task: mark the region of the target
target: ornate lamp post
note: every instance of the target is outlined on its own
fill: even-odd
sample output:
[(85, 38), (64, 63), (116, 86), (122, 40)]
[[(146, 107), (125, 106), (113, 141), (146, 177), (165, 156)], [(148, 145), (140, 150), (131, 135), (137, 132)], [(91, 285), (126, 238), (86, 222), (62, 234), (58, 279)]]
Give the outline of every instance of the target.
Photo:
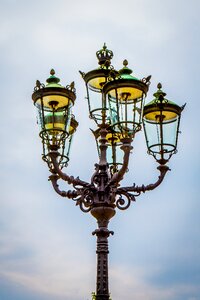
[[(111, 218), (115, 215), (116, 209), (125, 210), (142, 193), (155, 189), (163, 180), (169, 168), (166, 164), (172, 155), (176, 153), (180, 119), (183, 108), (165, 98), (166, 94), (161, 90), (162, 86), (158, 83), (158, 90), (154, 95), (154, 99), (144, 106), (144, 100), (148, 91), (151, 76), (140, 80), (133, 76), (125, 59), (123, 68), (117, 71), (111, 66), (112, 53), (105, 45), (97, 54), (100, 67), (87, 73), (80, 72), (86, 84), (87, 96), (90, 116), (95, 122), (97, 127), (93, 132), (96, 140), (99, 157), (99, 161), (95, 166), (95, 171), (89, 183), (77, 178), (70, 176), (63, 172), (62, 168), (67, 166), (69, 159), (69, 152), (72, 138), (78, 124), (72, 113), (72, 108), (76, 99), (74, 82), (66, 87), (60, 85), (59, 80), (55, 75), (54, 69), (50, 71), (51, 76), (47, 80), (46, 86), (37, 81), (32, 98), (38, 111), (38, 120), (43, 147), (43, 159), (48, 165), (51, 174), (49, 177), (54, 189), (59, 195), (72, 199), (83, 212), (89, 212), (96, 218), (98, 227), (93, 233), (97, 238), (97, 281), (95, 299), (100, 300), (109, 300), (108, 271), (108, 236), (114, 232), (108, 230), (108, 224)], [(130, 153), (135, 134), (142, 129), (143, 124), (148, 151), (158, 162), (159, 177), (155, 183), (144, 186), (135, 185), (124, 187), (119, 185), (128, 169)], [(58, 184), (60, 178), (72, 186), (74, 190), (61, 191)]]

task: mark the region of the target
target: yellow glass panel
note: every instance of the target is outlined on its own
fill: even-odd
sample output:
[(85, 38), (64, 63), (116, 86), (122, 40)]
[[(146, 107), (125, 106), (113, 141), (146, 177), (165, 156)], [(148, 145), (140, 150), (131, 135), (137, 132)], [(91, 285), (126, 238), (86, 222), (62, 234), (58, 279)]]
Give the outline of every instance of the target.
[[(125, 100), (129, 101), (134, 100), (138, 98), (141, 98), (143, 94), (144, 93), (140, 90), (132, 87), (121, 87), (123, 88), (118, 88), (117, 91), (119, 99), (119, 100), (123, 101), (124, 100), (123, 95), (128, 94), (129, 94), (128, 98)], [(114, 88), (113, 90), (109, 91), (109, 94), (110, 96), (115, 98), (116, 96), (116, 92)]]
[(47, 123), (46, 125), (45, 123), (45, 128), (49, 130), (51, 129), (64, 130), (65, 128), (65, 124), (61, 123), (53, 123), (55, 124), (51, 123)]
[(120, 141), (123, 137), (124, 136), (120, 133), (108, 133), (106, 136), (107, 141), (111, 144), (114, 143), (119, 143)]
[[(69, 103), (70, 100), (67, 97), (59, 95), (51, 95), (47, 96), (44, 96), (43, 98), (43, 102), (44, 108), (52, 108), (52, 106), (48, 104), (52, 102), (50, 101), (54, 101), (58, 102), (58, 106), (57, 104), (56, 109), (63, 108), (61, 107), (66, 107)], [(40, 105), (41, 105), (41, 98), (39, 98), (36, 103)]]
[(70, 125), (69, 129), (69, 133), (70, 135), (74, 133), (75, 129), (74, 127)]
[[(177, 115), (175, 112), (167, 111), (162, 111), (162, 115), (165, 116), (164, 121), (165, 123), (165, 121), (169, 121), (174, 119), (178, 116)], [(145, 115), (145, 119), (155, 121), (157, 121), (157, 116), (160, 115), (160, 111), (154, 111), (152, 112), (151, 112)]]
[(106, 81), (106, 78), (104, 77), (96, 77), (98, 78), (91, 79), (89, 82), (89, 87), (91, 87), (93, 89), (97, 89), (101, 90)]

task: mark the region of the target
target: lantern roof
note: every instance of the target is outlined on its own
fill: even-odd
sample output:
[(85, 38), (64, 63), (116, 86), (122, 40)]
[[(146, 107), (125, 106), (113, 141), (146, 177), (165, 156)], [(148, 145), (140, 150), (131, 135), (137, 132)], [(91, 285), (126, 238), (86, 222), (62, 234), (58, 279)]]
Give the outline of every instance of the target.
[[(124, 67), (117, 72), (110, 72), (110, 76), (112, 79), (106, 83), (105, 84), (103, 88), (103, 93), (107, 93), (111, 90), (118, 89), (122, 89), (124, 90), (120, 92), (126, 92), (127, 87), (129, 89), (128, 93), (130, 93), (130, 97), (132, 100), (141, 97), (143, 93), (146, 95), (148, 90), (150, 76), (141, 80), (131, 75), (132, 74), (132, 70), (126, 66), (128, 66), (128, 61), (125, 59), (123, 62)], [(129, 90), (132, 89), (132, 91)]]
[(166, 94), (167, 95), (166, 93), (162, 91), (162, 84), (160, 83), (159, 82), (157, 86), (158, 90), (153, 94), (154, 98), (154, 99), (145, 105), (145, 107), (156, 103), (159, 104), (163, 103), (164, 104), (168, 104), (173, 105), (179, 107), (176, 103), (172, 101), (165, 98)]
[(158, 90), (153, 95), (154, 97), (155, 98), (144, 106), (144, 117), (150, 120), (154, 120), (156, 116), (158, 111), (162, 111), (166, 113), (166, 120), (168, 120), (172, 119), (178, 115), (180, 115), (182, 110), (183, 110), (184, 106), (182, 107), (181, 107), (174, 102), (169, 100), (164, 96), (168, 95), (166, 93), (162, 91), (162, 84), (160, 83), (159, 82), (157, 86)]
[(74, 83), (75, 82), (73, 82), (65, 87), (60, 84), (60, 80), (59, 78), (55, 76), (55, 72), (52, 68), (50, 72), (50, 76), (46, 81), (47, 85), (41, 84), (39, 80), (36, 81), (36, 85), (34, 89), (34, 93), (32, 94), (32, 98), (34, 102), (35, 105), (39, 107), (42, 105), (47, 108), (51, 110), (52, 106), (52, 105), (58, 109), (61, 109), (68, 106), (72, 104), (73, 105), (76, 98)]

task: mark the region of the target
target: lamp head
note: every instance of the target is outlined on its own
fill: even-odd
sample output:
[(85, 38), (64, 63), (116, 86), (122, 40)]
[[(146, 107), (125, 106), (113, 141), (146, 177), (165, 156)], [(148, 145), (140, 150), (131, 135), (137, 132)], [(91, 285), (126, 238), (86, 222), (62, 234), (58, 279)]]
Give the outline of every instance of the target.
[(175, 103), (171, 101), (166, 98), (166, 93), (162, 91), (162, 86), (160, 82), (157, 86), (158, 90), (154, 94), (154, 99), (144, 106), (143, 119), (146, 140), (148, 152), (153, 155), (159, 164), (164, 164), (170, 159), (171, 155), (177, 152), (177, 146), (179, 127), (181, 113), (184, 107), (181, 107)]
[(62, 167), (66, 165), (69, 159), (69, 158), (66, 154), (67, 149), (65, 149), (66, 141), (69, 138), (70, 134), (71, 110), (74, 103), (76, 97), (75, 93), (74, 82), (65, 87), (60, 84), (60, 80), (57, 76), (56, 78), (54, 69), (51, 69), (50, 73), (50, 77), (46, 81), (46, 85), (42, 84), (37, 79), (32, 98), (35, 106), (36, 106), (38, 114), (38, 124), (40, 128), (40, 136), (42, 140), (43, 146), (43, 158), (48, 164), (50, 166), (50, 161), (48, 155), (49, 151), (55, 150), (60, 152), (60, 156), (59, 160)]

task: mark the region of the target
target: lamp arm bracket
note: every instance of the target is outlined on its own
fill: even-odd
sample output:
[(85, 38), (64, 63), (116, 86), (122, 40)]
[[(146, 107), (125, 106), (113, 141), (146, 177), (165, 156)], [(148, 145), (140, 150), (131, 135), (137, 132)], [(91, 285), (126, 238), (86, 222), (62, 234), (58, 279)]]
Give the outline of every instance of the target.
[(152, 190), (159, 186), (162, 182), (168, 170), (169, 172), (170, 170), (170, 168), (168, 166), (164, 165), (160, 165), (156, 168), (160, 171), (160, 175), (158, 177), (157, 181), (155, 183), (147, 185), (137, 186), (134, 183), (133, 186), (127, 187), (122, 187), (117, 189), (118, 193), (125, 192), (134, 192), (139, 194), (137, 196), (142, 193), (140, 192), (146, 193), (144, 192)]
[(67, 174), (63, 173), (59, 167), (59, 165), (57, 161), (57, 156), (58, 158), (59, 154), (57, 151), (52, 151), (47, 154), (50, 156), (54, 169), (54, 171), (58, 174), (60, 178), (67, 182), (69, 183), (67, 184), (71, 184), (76, 188), (77, 186), (88, 187), (92, 187), (94, 186), (86, 182), (79, 179), (79, 177), (75, 178), (72, 176), (68, 176)]
[(70, 198), (68, 199), (73, 199), (79, 196), (80, 195), (80, 191), (73, 190), (71, 191), (72, 190), (65, 191), (61, 191), (59, 188), (59, 186), (57, 182), (60, 178), (57, 174), (53, 174), (49, 176), (49, 182), (50, 180), (54, 189), (60, 196)]
[(124, 151), (123, 164), (119, 171), (115, 173), (114, 174), (108, 183), (107, 187), (113, 185), (117, 186), (119, 182), (123, 179), (124, 175), (126, 172), (128, 168), (129, 159), (130, 155), (130, 153), (133, 148), (131, 145), (132, 139), (124, 139), (123, 144), (121, 147), (122, 150)]
[(79, 206), (82, 211), (86, 213), (87, 212), (88, 212), (92, 209), (94, 202), (94, 191), (89, 188), (79, 188), (76, 190), (61, 191), (57, 182), (60, 178), (60, 176), (56, 174), (53, 174), (49, 176), (49, 182), (50, 180), (52, 184), (54, 189), (60, 196), (69, 198), (76, 202), (76, 206)]

